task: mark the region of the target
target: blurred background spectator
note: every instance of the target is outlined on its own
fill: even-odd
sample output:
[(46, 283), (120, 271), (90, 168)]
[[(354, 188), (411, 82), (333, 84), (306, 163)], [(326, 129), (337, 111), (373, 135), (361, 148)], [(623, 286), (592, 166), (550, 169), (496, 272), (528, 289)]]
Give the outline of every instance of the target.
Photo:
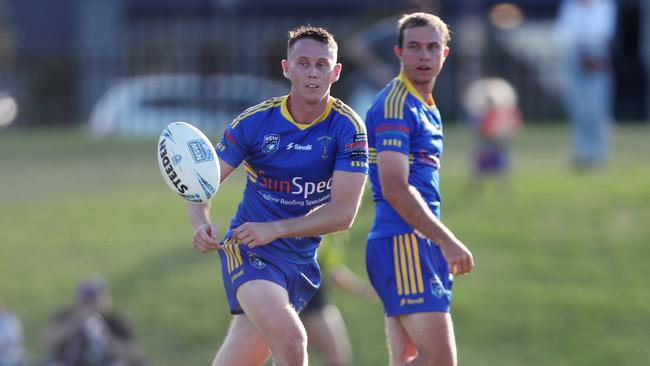
[(5, 306), (0, 303), (0, 366), (22, 366), (26, 365), (26, 356), (23, 350), (23, 330), (22, 325), (18, 317), (14, 314)]
[(43, 339), (48, 355), (44, 365), (51, 366), (136, 366), (145, 364), (143, 354), (132, 333), (126, 320), (114, 310), (111, 296), (105, 281), (100, 278), (89, 278), (80, 282), (76, 290), (76, 300), (74, 304), (56, 313), (43, 333)]
[(612, 125), (613, 87), (610, 47), (615, 34), (616, 16), (616, 4), (610, 0), (565, 0), (560, 7), (555, 28), (555, 34), (563, 64), (566, 85), (565, 100), (572, 128), (573, 160), (574, 166), (579, 169), (598, 167), (603, 165), (608, 158), (610, 147), (610, 137)]
[[(560, 0), (477, 1), (473, 0), (328, 0), (293, 1), (289, 0), (191, 0), (180, 2), (169, 0), (98, 0), (46, 2), (35, 0), (0, 0), (0, 91), (11, 97), (9, 107), (16, 126), (26, 127), (59, 126), (84, 126), (92, 115), (106, 115), (107, 98), (127, 116), (106, 133), (139, 134), (156, 134), (160, 126), (147, 122), (158, 116), (170, 121), (181, 112), (191, 116), (196, 124), (220, 130), (228, 117), (245, 101), (222, 96), (229, 91), (236, 92), (239, 81), (218, 75), (248, 75), (255, 85), (268, 85), (269, 81), (284, 83), (276, 55), (284, 53), (284, 32), (296, 25), (308, 22), (330, 28), (342, 42), (343, 81), (334, 86), (333, 94), (356, 106), (360, 115), (365, 115), (364, 99), (373, 94), (373, 87), (396, 73), (399, 66), (386, 43), (394, 43), (394, 30), (389, 20), (406, 11), (419, 10), (432, 11), (447, 19), (453, 31), (450, 56), (437, 83), (440, 87), (434, 98), (449, 122), (463, 119), (462, 93), (477, 78), (497, 76), (508, 80), (520, 94), (520, 106), (529, 121), (554, 121), (564, 117), (561, 94), (563, 82), (559, 62), (562, 54), (547, 45), (552, 33), (554, 16), (558, 13)], [(616, 97), (615, 116), (620, 121), (639, 121), (646, 117), (646, 83), (637, 77), (643, 69), (640, 32), (645, 29), (639, 0), (620, 0), (618, 18), (625, 17), (625, 22), (609, 23), (616, 50), (611, 66), (618, 82), (612, 90)], [(245, 103), (267, 98), (268, 87), (246, 88)], [(169, 91), (169, 83), (178, 85), (176, 92)], [(221, 92), (214, 92), (216, 79)], [(187, 81), (206, 77), (204, 82)], [(365, 52), (374, 48), (383, 52)]]
[(518, 134), (522, 124), (522, 118), (517, 103), (517, 94), (511, 84), (500, 78), (485, 78), (473, 82), (466, 91), (463, 100), (464, 105), (473, 127), (475, 138), (474, 154), (472, 164), (472, 175), (467, 189), (471, 191), (479, 191), (483, 189), (486, 178), (492, 176), (497, 178), (497, 190), (508, 193), (511, 191), (510, 173), (511, 163), (511, 150), (510, 146), (513, 138)]

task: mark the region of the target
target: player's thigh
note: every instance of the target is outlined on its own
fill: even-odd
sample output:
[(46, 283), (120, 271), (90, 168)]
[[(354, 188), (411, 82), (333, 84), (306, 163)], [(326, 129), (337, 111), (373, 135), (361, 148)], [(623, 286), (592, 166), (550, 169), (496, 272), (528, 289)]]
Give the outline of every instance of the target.
[(394, 317), (385, 317), (385, 331), (389, 349), (390, 363), (391, 366), (403, 364), (413, 358), (418, 353), (409, 335), (404, 327), (401, 323), (399, 317), (395, 316)]
[(298, 342), (302, 342), (306, 341), (306, 336), (304, 328), (296, 312), (289, 302), (287, 290), (283, 287), (273, 282), (265, 280), (251, 280), (239, 286), (236, 296), (245, 313), (272, 349), (275, 343)]
[(270, 351), (265, 341), (251, 322), (246, 315), (240, 314), (233, 317), (228, 333), (213, 362), (213, 366), (228, 366), (232, 365), (253, 366), (259, 366), (269, 357)]
[(430, 360), (435, 360), (433, 364), (448, 365), (455, 365), (457, 357), (456, 352), (456, 346), (453, 325), (450, 314), (445, 312), (427, 312), (423, 313), (416, 313), (399, 316), (399, 320), (409, 337), (412, 343), (418, 351), (420, 357), (425, 357)]
[(344, 321), (338, 309), (332, 305), (328, 305), (301, 318), (307, 331), (309, 344), (319, 350), (330, 364), (344, 365), (350, 363), (351, 353), (351, 347)]

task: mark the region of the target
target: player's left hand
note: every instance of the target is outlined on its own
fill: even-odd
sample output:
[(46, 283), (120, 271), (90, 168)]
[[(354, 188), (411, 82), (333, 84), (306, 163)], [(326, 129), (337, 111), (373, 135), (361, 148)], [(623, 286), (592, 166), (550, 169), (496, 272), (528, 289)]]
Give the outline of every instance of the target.
[(267, 244), (278, 238), (279, 236), (274, 224), (271, 222), (247, 222), (232, 230), (234, 237), (242, 243), (250, 247), (254, 247)]
[(448, 264), (451, 273), (455, 275), (462, 275), (470, 273), (475, 266), (473, 256), (469, 249), (461, 242), (454, 238), (454, 239), (449, 242), (442, 245), (439, 245)]

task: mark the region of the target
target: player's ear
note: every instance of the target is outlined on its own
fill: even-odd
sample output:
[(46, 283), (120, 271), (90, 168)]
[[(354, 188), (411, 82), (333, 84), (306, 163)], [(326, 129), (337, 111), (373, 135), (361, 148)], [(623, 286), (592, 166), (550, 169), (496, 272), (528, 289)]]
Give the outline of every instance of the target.
[(449, 47), (445, 47), (444, 52), (444, 56), (446, 59), (450, 51), (450, 48)]
[(336, 63), (333, 69), (332, 76), (332, 82), (334, 82), (338, 81), (342, 70), (342, 64), (340, 63)]
[(401, 60), (402, 54), (402, 49), (399, 45), (395, 45), (393, 49), (394, 52), (397, 57)]
[(287, 59), (283, 59), (281, 62), (281, 66), (283, 71), (283, 76), (284, 74), (285, 78), (288, 78), (288, 72), (289, 64)]

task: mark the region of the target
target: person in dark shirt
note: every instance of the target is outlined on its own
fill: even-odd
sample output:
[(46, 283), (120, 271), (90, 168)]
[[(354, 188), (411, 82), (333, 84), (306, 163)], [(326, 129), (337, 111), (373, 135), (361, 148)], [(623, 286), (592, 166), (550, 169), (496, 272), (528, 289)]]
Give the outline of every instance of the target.
[(43, 334), (43, 341), (48, 351), (48, 355), (45, 365), (50, 366), (110, 366), (145, 365), (142, 351), (134, 338), (127, 321), (114, 310), (111, 297), (106, 284), (102, 279), (87, 279), (78, 284), (75, 304), (55, 314)]

